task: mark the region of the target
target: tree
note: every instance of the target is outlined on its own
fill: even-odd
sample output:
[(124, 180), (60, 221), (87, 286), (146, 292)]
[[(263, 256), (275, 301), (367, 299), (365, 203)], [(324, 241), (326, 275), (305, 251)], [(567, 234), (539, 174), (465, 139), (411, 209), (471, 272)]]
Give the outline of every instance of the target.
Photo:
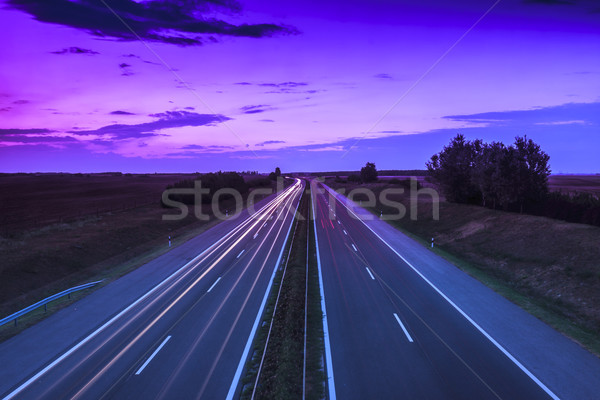
[(276, 167), (275, 171), (270, 173), (269, 176), (270, 179), (273, 180), (277, 180), (278, 177), (281, 176), (281, 171), (279, 167)]
[(365, 166), (361, 169), (360, 174), (362, 181), (366, 183), (371, 182), (377, 181), (377, 176), (378, 176), (376, 167), (374, 163), (367, 162)]
[(550, 175), (549, 160), (549, 156), (539, 148), (541, 147), (525, 136), (515, 138), (514, 148), (515, 156), (515, 173), (515, 199), (519, 204), (521, 213), (525, 204), (535, 203), (544, 198), (548, 191), (548, 176)]
[(475, 162), (477, 152), (482, 143), (479, 141), (473, 142), (467, 141), (463, 134), (458, 134), (451, 141), (449, 145), (444, 147), (441, 152), (432, 156), (430, 160), (426, 165), (432, 180), (439, 185), (445, 196), (448, 201), (462, 203), (471, 202), (481, 197), (477, 188), (473, 182), (472, 178), (473, 166)]

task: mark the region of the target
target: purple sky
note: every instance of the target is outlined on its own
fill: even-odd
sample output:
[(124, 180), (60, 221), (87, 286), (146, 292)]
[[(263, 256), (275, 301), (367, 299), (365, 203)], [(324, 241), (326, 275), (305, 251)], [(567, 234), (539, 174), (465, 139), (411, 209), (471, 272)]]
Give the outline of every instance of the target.
[(370, 160), (380, 169), (424, 168), (426, 160), (459, 131), (469, 137), (512, 142), (515, 135), (528, 135), (550, 155), (553, 173), (600, 173), (600, 4), (595, 0), (442, 0), (247, 1), (195, 0), (0, 0), (0, 21), (4, 30), (0, 47), (0, 172), (66, 171), (181, 172), (227, 170), (302, 171), (358, 169)]

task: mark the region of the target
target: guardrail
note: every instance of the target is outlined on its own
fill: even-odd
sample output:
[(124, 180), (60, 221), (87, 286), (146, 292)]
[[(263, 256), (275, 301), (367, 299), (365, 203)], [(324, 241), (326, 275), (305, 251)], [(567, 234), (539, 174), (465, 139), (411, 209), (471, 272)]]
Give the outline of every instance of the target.
[(18, 318), (34, 310), (43, 305), (45, 313), (47, 310), (47, 304), (52, 301), (60, 298), (66, 295), (70, 298), (71, 293), (92, 287), (103, 281), (104, 280), (93, 282), (70, 288), (42, 300), (0, 320), (0, 326), (14, 320), (15, 326), (17, 326), (17, 322)]

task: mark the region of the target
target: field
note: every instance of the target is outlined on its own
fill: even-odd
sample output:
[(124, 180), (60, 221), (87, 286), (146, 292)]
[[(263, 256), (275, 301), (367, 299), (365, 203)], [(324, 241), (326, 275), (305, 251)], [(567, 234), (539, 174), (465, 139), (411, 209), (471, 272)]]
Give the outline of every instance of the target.
[[(0, 317), (6, 316), (45, 297), (79, 284), (105, 278), (105, 284), (168, 250), (168, 236), (172, 237), (175, 246), (218, 222), (212, 214), (210, 205), (202, 205), (204, 214), (212, 215), (210, 221), (199, 221), (192, 214), (180, 221), (162, 221), (162, 215), (173, 212), (161, 207), (160, 202), (161, 194), (166, 186), (189, 176), (181, 174), (161, 175), (121, 175), (113, 174), (71, 175), (67, 174), (0, 175), (1, 192), (0, 199), (0, 269)], [(231, 208), (233, 204), (225, 203), (220, 204), (221, 209)]]
[[(477, 206), (440, 202), (440, 217), (438, 221), (432, 219), (432, 203), (429, 196), (420, 196), (418, 202), (418, 215), (415, 221), (408, 216), (390, 223), (427, 245), (434, 236), (436, 245), (434, 250), (502, 294), (594, 351), (600, 355), (600, 247), (600, 227), (570, 223), (547, 218), (493, 210)], [(593, 183), (597, 177), (587, 177), (563, 179), (552, 180), (557, 188), (586, 187), (597, 191)], [(385, 188), (399, 186), (383, 182), (359, 186), (370, 188), (377, 196)], [(329, 179), (326, 183), (335, 188), (349, 191), (358, 186)], [(379, 203), (370, 209), (378, 216), (381, 211), (385, 215), (396, 211)], [(407, 194), (387, 196), (392, 200), (401, 202), (408, 208), (410, 199)]]
[(549, 178), (549, 189), (552, 191), (560, 191), (564, 193), (573, 193), (577, 192), (586, 193), (591, 193), (596, 195), (600, 195), (600, 175), (551, 175)]

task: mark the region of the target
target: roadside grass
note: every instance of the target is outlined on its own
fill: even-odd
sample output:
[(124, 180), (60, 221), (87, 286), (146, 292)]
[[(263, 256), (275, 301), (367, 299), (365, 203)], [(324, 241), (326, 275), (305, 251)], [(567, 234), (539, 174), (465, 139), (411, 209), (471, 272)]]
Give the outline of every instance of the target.
[[(245, 365), (240, 398), (251, 399), (272, 320), (273, 324), (255, 394), (255, 399), (279, 399), (302, 398), (304, 347), (304, 322), (307, 263), (307, 237), (310, 221), (297, 218), (294, 223), (293, 236), (286, 245), (283, 254), (290, 254), (284, 276), (284, 263), (280, 266), (273, 283), (259, 328), (254, 339), (250, 356)], [(308, 253), (308, 292), (306, 376), (306, 399), (317, 400), (324, 399), (323, 344), (322, 312), (320, 305), (320, 295), (314, 243), (314, 238), (310, 239)], [(305, 191), (297, 214), (305, 217), (309, 214), (310, 195)], [(280, 287), (282, 292), (274, 315), (274, 309)]]
[[(210, 207), (204, 207), (204, 212), (211, 216), (209, 221), (201, 221), (195, 218), (192, 212), (185, 219), (178, 221), (163, 221), (161, 216), (175, 212), (161, 207), (157, 198), (154, 204), (113, 212), (90, 216), (68, 223), (61, 223), (23, 231), (0, 239), (0, 252), (2, 259), (0, 266), (0, 279), (2, 286), (0, 293), (0, 317), (5, 317), (38, 301), (68, 288), (89, 282), (104, 279), (103, 283), (72, 295), (70, 300), (66, 297), (48, 305), (48, 313), (37, 310), (20, 318), (16, 327), (10, 322), (0, 327), (0, 341), (5, 340), (68, 305), (198, 235), (221, 221), (212, 214)], [(233, 208), (231, 201), (224, 201), (219, 205), (222, 211)], [(172, 246), (168, 248), (168, 236), (172, 237)], [(256, 196), (255, 202), (266, 196)]]
[[(408, 214), (403, 219), (387, 221), (393, 226), (460, 268), (497, 292), (599, 356), (600, 352), (600, 269), (599, 258), (600, 228), (581, 224), (574, 224), (546, 218), (487, 209), (475, 206), (440, 202), (440, 219), (436, 222), (432, 217), (432, 205), (430, 199), (421, 196), (418, 200), (418, 217), (413, 221)], [(383, 189), (397, 186), (384, 183), (369, 184), (376, 195), (377, 205), (366, 208), (377, 216), (390, 214), (396, 210), (381, 204), (379, 194)], [(328, 180), (326, 184), (335, 189), (344, 188), (347, 192), (358, 186)], [(409, 196), (405, 194), (388, 197), (403, 204), (409, 210)], [(431, 237), (435, 237), (435, 247), (431, 249)]]

